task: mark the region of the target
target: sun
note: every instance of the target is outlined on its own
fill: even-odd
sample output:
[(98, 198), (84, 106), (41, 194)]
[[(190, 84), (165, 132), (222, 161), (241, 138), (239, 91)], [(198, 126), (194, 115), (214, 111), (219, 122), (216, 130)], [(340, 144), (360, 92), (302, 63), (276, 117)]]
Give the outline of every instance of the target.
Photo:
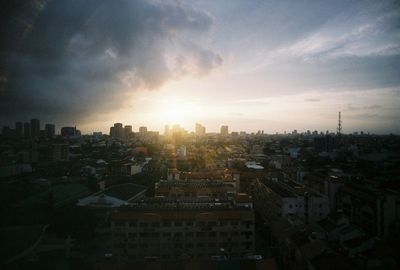
[(160, 105), (156, 113), (159, 120), (166, 124), (177, 124), (184, 125), (193, 124), (193, 123), (197, 117), (197, 113), (198, 109), (195, 105), (182, 99), (171, 98), (165, 99), (160, 102)]

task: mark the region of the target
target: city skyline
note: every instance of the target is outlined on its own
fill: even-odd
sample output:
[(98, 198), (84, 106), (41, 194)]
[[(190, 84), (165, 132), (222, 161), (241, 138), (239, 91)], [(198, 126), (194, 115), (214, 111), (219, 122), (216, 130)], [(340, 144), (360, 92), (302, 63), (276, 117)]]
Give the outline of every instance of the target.
[(397, 1), (337, 1), (330, 3), (310, 1), (299, 3), (280, 1), (232, 1), (229, 5), (213, 1), (144, 1), (94, 2), (30, 1), (28, 5), (4, 5), (1, 22), (6, 26), (2, 31), (0, 85), (0, 125), (10, 125), (22, 119), (39, 118), (46, 122), (58, 120), (57, 126), (78, 125), (84, 133), (99, 130), (106, 132), (109, 126), (116, 122), (129, 123), (161, 132), (165, 124), (179, 124), (189, 129), (197, 122), (207, 126), (210, 131), (217, 131), (222, 124), (229, 125), (234, 130), (251, 132), (262, 129), (269, 133), (293, 130), (333, 130), (336, 126), (338, 110), (344, 114), (344, 131), (350, 133), (361, 130), (379, 134), (400, 133), (398, 118), (400, 114), (400, 49), (399, 6)]

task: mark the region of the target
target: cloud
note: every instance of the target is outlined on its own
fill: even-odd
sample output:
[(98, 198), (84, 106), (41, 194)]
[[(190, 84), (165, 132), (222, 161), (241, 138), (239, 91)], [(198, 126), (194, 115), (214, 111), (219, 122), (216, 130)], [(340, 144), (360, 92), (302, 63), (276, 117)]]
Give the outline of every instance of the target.
[(363, 106), (355, 106), (351, 104), (347, 104), (345, 111), (364, 111), (379, 110), (383, 108), (383, 106), (375, 104), (371, 105)]
[(317, 102), (322, 101), (320, 99), (316, 98), (308, 98), (304, 100), (307, 102)]
[[(359, 9), (363, 11), (355, 12), (352, 16), (339, 14), (331, 20), (327, 22), (317, 30), (308, 34), (304, 37), (293, 44), (282, 48), (275, 52), (279, 55), (287, 55), (300, 58), (307, 62), (340, 58), (347, 57), (363, 57), (386, 56), (400, 55), (400, 41), (399, 36), (400, 30), (397, 23), (400, 19), (400, 12), (396, 9), (389, 10), (393, 7), (392, 3), (386, 2), (379, 6), (373, 4)], [(376, 14), (377, 11), (381, 13)]]
[[(184, 76), (202, 76), (222, 64), (222, 58), (216, 53), (197, 44), (194, 39), (193, 44), (182, 44), (178, 36), (190, 34), (200, 36), (209, 31), (213, 23), (213, 18), (208, 14), (178, 1), (140, 1), (31, 1), (25, 6), (7, 5), (3, 15), (7, 13), (11, 14), (0, 19), (4, 29), (10, 29), (14, 31), (2, 31), (2, 42), (0, 48), (0, 120), (6, 121), (12, 118), (47, 117), (64, 121), (69, 121), (117, 110), (122, 107), (132, 91), (139, 89), (158, 89), (169, 80), (178, 79)], [(168, 55), (175, 53), (167, 50), (172, 46), (185, 47), (185, 54), (181, 56), (180, 66), (169, 66)]]

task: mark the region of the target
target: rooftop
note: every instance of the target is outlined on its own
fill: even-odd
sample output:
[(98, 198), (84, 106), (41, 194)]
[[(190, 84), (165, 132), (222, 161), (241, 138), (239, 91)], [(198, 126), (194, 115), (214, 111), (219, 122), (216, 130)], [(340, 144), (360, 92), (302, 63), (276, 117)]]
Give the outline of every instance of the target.
[(109, 187), (103, 191), (98, 194), (104, 194), (124, 201), (128, 201), (133, 198), (139, 193), (145, 190), (147, 188), (144, 186), (131, 183), (125, 183), (127, 184), (122, 184)]

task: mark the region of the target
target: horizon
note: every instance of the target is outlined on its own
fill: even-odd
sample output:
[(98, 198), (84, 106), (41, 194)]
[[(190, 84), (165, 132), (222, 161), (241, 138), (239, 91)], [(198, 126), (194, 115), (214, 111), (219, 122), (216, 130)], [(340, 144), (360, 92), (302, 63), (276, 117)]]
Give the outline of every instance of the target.
[(337, 112), (343, 112), (344, 130), (350, 133), (361, 130), (378, 134), (400, 133), (400, 28), (397, 22), (400, 18), (400, 9), (397, 1), (336, 1), (332, 3), (271, 1), (233, 1), (228, 4), (212, 1), (193, 1), (189, 2), (141, 0), (112, 3), (105, 1), (83, 2), (44, 1), (40, 2), (28, 1), (27, 5), (4, 3), (1, 14), (2, 38), (0, 49), (0, 125), (12, 125), (17, 121), (36, 117), (47, 123), (55, 119), (57, 126), (77, 125), (86, 133), (97, 130), (104, 132), (115, 122), (129, 123), (135, 127), (144, 126), (163, 132), (164, 123), (177, 123), (190, 130), (197, 121), (214, 131), (224, 123), (234, 130), (250, 132), (260, 130), (270, 133), (296, 130), (335, 130), (337, 125)]

